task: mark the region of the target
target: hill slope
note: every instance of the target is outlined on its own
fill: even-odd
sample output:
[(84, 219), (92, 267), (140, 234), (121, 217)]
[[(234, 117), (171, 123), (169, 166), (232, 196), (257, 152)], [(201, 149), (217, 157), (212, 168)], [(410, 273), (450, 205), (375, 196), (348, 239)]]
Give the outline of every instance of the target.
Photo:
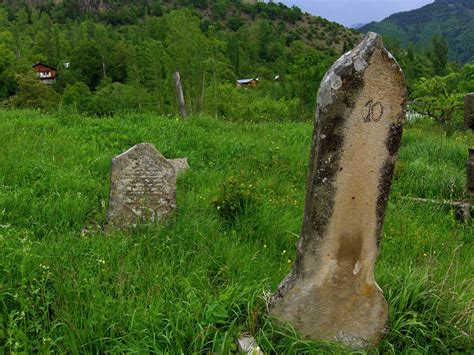
[[(20, 0), (0, 0), (0, 58), (5, 58), (3, 81), (9, 85), (0, 85), (0, 100), (9, 100), (5, 105), (51, 108), (51, 104), (64, 103), (91, 114), (106, 115), (119, 110), (153, 111), (162, 114), (174, 113), (177, 104), (172, 73), (179, 71), (182, 79), (188, 112), (205, 112), (235, 118), (242, 117), (243, 112), (251, 112), (254, 117), (282, 117), (281, 112), (291, 108), (291, 114), (285, 115), (300, 119), (312, 117), (317, 89), (326, 71), (338, 56), (355, 45), (361, 37), (360, 33), (324, 19), (303, 13), (299, 8), (272, 3), (244, 4), (238, 1), (178, 0), (91, 0), (29, 0), (26, 4)], [(39, 61), (59, 69), (53, 93), (31, 79), (31, 66)], [(260, 90), (235, 91), (236, 78), (261, 78)], [(31, 88), (36, 86), (43, 94), (44, 100), (35, 94), (30, 101)], [(250, 110), (248, 102), (257, 103), (255, 109)], [(273, 113), (262, 115), (257, 112), (267, 112), (271, 106)], [(100, 97), (104, 98), (103, 102), (93, 104)]]
[(410, 42), (423, 46), (427, 46), (432, 36), (441, 34), (448, 42), (450, 49), (449, 53), (450, 59), (463, 63), (474, 62), (474, 1), (470, 0), (436, 0), (435, 2), (418, 9), (394, 14), (380, 22), (373, 22), (361, 28), (362, 32), (374, 31), (384, 35), (399, 39), (401, 43), (405, 45)]
[(362, 38), (358, 32), (320, 17), (304, 13), (297, 6), (289, 7), (281, 3), (253, 3), (234, 1), (186, 0), (81, 0), (74, 1), (66, 0), (47, 1), (43, 0), (30, 0), (26, 2), (15, 0), (0, 0), (0, 5), (4, 7), (12, 18), (18, 10), (26, 7), (48, 14), (57, 22), (66, 22), (66, 20), (81, 20), (85, 18), (90, 18), (113, 25), (130, 25), (149, 16), (160, 16), (174, 9), (187, 8), (191, 9), (203, 22), (203, 27), (212, 26), (220, 30), (236, 31), (245, 24), (250, 24), (260, 19), (269, 20), (281, 32), (285, 32), (287, 44), (297, 40), (301, 40), (315, 48), (321, 50), (333, 49), (338, 53), (352, 48)]

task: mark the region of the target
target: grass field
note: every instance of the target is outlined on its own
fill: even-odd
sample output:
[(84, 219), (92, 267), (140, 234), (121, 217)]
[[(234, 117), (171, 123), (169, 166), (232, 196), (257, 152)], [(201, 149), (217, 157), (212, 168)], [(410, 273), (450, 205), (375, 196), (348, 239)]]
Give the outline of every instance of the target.
[[(193, 118), (187, 122), (148, 115), (132, 115), (103, 119), (86, 118), (71, 114), (58, 113), (50, 116), (31, 111), (0, 111), (0, 353), (151, 353), (228, 353), (235, 350), (235, 341), (241, 332), (252, 333), (266, 353), (348, 353), (348, 349), (329, 343), (315, 343), (302, 339), (289, 327), (279, 325), (266, 316), (265, 299), (289, 271), (295, 258), (295, 247), (302, 219), (312, 125), (299, 123), (232, 124), (209, 118)], [(443, 207), (409, 202), (403, 196), (464, 200), (466, 148), (474, 145), (474, 134), (461, 132), (448, 136), (432, 122), (422, 122), (407, 124), (388, 208), (376, 276), (389, 304), (390, 331), (380, 347), (368, 351), (383, 353), (473, 353), (474, 223), (464, 224), (456, 221), (454, 213)], [(191, 169), (178, 180), (178, 210), (173, 220), (161, 227), (140, 228), (129, 235), (105, 235), (94, 227), (105, 222), (111, 158), (139, 142), (152, 142), (167, 158), (188, 157)], [(84, 226), (93, 232), (81, 236)]]

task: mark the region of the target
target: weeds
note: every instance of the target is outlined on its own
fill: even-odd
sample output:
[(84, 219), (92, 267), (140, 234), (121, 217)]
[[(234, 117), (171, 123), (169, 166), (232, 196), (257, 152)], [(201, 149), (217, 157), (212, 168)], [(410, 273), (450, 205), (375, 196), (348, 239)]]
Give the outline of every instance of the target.
[[(273, 292), (292, 266), (302, 217), (311, 130), (310, 124), (235, 124), (202, 117), (184, 122), (147, 115), (94, 119), (71, 116), (46, 116), (32, 111), (1, 111), (0, 116), (0, 203), (0, 353), (123, 353), (227, 353), (235, 351), (235, 341), (241, 332), (252, 333), (265, 353), (350, 353), (348, 349), (332, 343), (316, 343), (303, 339), (290, 327), (278, 324), (266, 315), (264, 295)], [(473, 226), (459, 223), (442, 208), (408, 202), (402, 196), (463, 199), (465, 182), (464, 164), (468, 145), (473, 143), (472, 133), (456, 133), (449, 137), (426, 122), (415, 122), (406, 129), (384, 229), (376, 276), (389, 304), (389, 333), (379, 348), (367, 350), (372, 353), (468, 353), (472, 350)], [(111, 158), (139, 142), (152, 142), (167, 158), (189, 156), (191, 169), (178, 179), (178, 210), (175, 218), (163, 227), (141, 228), (126, 236), (118, 233), (105, 236), (98, 227), (81, 236), (84, 227), (104, 224)]]

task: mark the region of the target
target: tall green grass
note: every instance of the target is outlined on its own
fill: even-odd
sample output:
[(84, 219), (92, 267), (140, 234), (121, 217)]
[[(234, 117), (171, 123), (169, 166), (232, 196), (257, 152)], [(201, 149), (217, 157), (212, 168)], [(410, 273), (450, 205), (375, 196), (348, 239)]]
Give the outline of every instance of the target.
[[(134, 115), (95, 119), (60, 113), (48, 116), (32, 111), (1, 111), (0, 116), (0, 302), (0, 352), (117, 353), (121, 352), (226, 353), (236, 350), (235, 341), (241, 332), (248, 332), (256, 337), (262, 349), (269, 353), (346, 353), (350, 351), (337, 344), (312, 342), (301, 338), (291, 327), (279, 325), (266, 316), (265, 300), (291, 268), (302, 217), (311, 131), (311, 124), (234, 124), (204, 117), (195, 117), (186, 122), (149, 115)], [(382, 353), (469, 353), (472, 349), (473, 247), (474, 225), (457, 222), (453, 213), (444, 207), (414, 203), (401, 197), (418, 197), (464, 199), (466, 151), (474, 142), (473, 133), (463, 132), (448, 136), (441, 129), (426, 122), (407, 125), (388, 209), (376, 277), (389, 303), (390, 327), (388, 335), (379, 347), (368, 351)], [(96, 226), (104, 224), (111, 158), (139, 142), (152, 142), (168, 158), (188, 156), (191, 169), (178, 179), (178, 209), (173, 219), (161, 227), (144, 227), (127, 234), (104, 235)], [(221, 206), (237, 206), (237, 213), (222, 213)], [(85, 226), (91, 232), (80, 234)]]

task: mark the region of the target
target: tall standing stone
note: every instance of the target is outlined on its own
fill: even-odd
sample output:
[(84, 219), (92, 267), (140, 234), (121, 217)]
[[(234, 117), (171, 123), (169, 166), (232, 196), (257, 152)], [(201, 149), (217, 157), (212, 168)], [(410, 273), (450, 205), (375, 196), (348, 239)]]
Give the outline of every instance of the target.
[(123, 228), (140, 223), (155, 223), (160, 222), (171, 214), (176, 206), (176, 178), (178, 173), (188, 167), (186, 159), (177, 159), (169, 161), (151, 144), (141, 143), (112, 159), (111, 185), (107, 219), (108, 226)]
[(464, 98), (464, 119), (466, 128), (469, 128), (474, 130), (474, 93), (469, 93), (471, 94), (467, 94)]
[(270, 300), (270, 313), (280, 320), (288, 321), (305, 336), (315, 339), (336, 340), (353, 347), (360, 347), (377, 344), (386, 333), (387, 313), (387, 304), (374, 278), (374, 266), (378, 255), (383, 221), (397, 153), (400, 143), (406, 111), (406, 89), (403, 73), (394, 58), (384, 49), (381, 36), (369, 32), (363, 41), (354, 49), (340, 58), (327, 73), (319, 89), (317, 112), (314, 127), (305, 210), (300, 240), (297, 245), (298, 257), (293, 269)]

